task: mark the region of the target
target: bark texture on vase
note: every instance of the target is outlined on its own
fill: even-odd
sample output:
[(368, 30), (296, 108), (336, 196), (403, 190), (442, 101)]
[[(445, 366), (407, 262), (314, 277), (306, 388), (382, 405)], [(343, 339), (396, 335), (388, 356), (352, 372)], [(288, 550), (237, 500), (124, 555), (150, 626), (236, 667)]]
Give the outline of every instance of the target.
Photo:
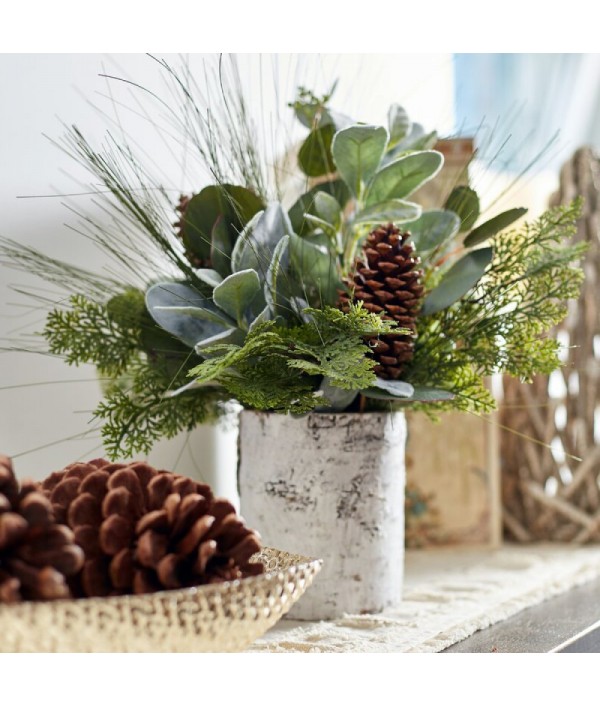
[(239, 476), (242, 514), (248, 524), (261, 532), (264, 544), (324, 559), (323, 569), (311, 588), (288, 616), (302, 620), (331, 619), (346, 614), (379, 612), (397, 607), (401, 600), (404, 556), (404, 458), (406, 426), (403, 413), (312, 413), (300, 418), (244, 410), (240, 423), (240, 455)]

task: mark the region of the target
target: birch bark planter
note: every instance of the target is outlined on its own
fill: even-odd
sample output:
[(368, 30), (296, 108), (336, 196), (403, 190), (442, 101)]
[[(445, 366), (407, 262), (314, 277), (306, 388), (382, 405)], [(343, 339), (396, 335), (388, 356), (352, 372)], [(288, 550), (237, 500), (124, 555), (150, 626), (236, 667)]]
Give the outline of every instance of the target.
[(301, 552), (324, 560), (323, 569), (310, 590), (288, 616), (302, 620), (332, 619), (347, 614), (379, 612), (396, 607), (401, 600), (404, 556), (404, 458), (406, 426), (403, 413), (312, 413), (302, 418), (243, 410), (241, 415), (239, 477), (242, 514), (249, 525), (258, 529), (267, 545), (273, 544), (292, 552)]

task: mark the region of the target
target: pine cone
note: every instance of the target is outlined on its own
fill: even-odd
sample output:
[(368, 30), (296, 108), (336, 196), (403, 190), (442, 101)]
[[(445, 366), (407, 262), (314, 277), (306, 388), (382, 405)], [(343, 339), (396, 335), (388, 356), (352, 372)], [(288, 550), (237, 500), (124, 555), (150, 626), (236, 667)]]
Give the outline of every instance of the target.
[(411, 233), (403, 233), (390, 222), (385, 226), (380, 226), (369, 234), (363, 247), (364, 258), (357, 259), (351, 276), (343, 280), (350, 291), (341, 293), (338, 305), (343, 311), (348, 311), (350, 301), (354, 299), (363, 301), (365, 309), (381, 315), (383, 319), (396, 321), (399, 327), (410, 329), (413, 335), (389, 334), (367, 339), (377, 363), (374, 372), (380, 377), (386, 379), (398, 379), (413, 356), (416, 327), (416, 317), (422, 302), (423, 288), (421, 281), (423, 273), (418, 267), (419, 259), (414, 256), (414, 248), (410, 242), (406, 242)]
[(147, 592), (231, 580), (262, 573), (263, 565), (247, 562), (260, 548), (258, 535), (245, 527), (228, 500), (214, 498), (209, 487), (177, 474), (156, 470), (145, 463), (115, 464), (99, 459), (86, 464), (74, 464), (48, 478), (42, 485), (58, 515), (65, 517), (86, 557), (79, 583), (79, 595), (94, 596)]
[[(192, 197), (190, 196), (180, 195), (179, 202), (175, 210), (179, 213), (179, 219), (172, 225), (175, 227), (177, 236), (185, 246), (185, 215), (187, 207)], [(211, 268), (212, 266), (210, 259), (203, 259), (186, 247), (184, 253), (186, 258), (194, 268)]]
[(20, 487), (15, 477), (10, 459), (0, 455), (0, 602), (13, 603), (24, 599), (37, 600), (48, 600), (71, 597), (66, 577), (75, 575), (83, 565), (83, 551), (74, 542), (73, 532), (67, 527), (56, 523), (49, 500), (38, 489), (37, 483), (26, 483)]

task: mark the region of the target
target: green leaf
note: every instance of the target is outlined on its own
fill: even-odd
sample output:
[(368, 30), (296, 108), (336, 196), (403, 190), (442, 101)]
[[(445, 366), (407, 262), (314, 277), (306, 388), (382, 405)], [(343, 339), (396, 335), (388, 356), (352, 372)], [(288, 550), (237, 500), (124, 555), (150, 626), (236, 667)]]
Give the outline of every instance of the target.
[(329, 182), (325, 182), (316, 186), (301, 196), (294, 204), (289, 211), (289, 216), (293, 230), (296, 234), (302, 237), (309, 234), (311, 230), (310, 224), (305, 221), (305, 214), (317, 215), (315, 208), (315, 199), (317, 194), (321, 192), (333, 196), (343, 209), (350, 197), (350, 192), (344, 182), (340, 179), (336, 179)]
[(244, 313), (251, 305), (254, 299), (261, 289), (261, 283), (258, 275), (255, 270), (249, 269), (236, 272), (223, 280), (213, 291), (213, 299), (216, 304), (240, 325), (243, 320)]
[(339, 411), (345, 410), (354, 400), (358, 394), (358, 390), (349, 390), (338, 387), (331, 384), (329, 378), (324, 377), (319, 388), (319, 393), (321, 393), (323, 400), (328, 403), (315, 408), (318, 411), (334, 410)]
[(455, 394), (449, 391), (438, 388), (432, 387), (419, 386), (415, 385), (413, 393), (410, 399), (411, 402), (434, 402), (449, 401), (455, 398)]
[(292, 271), (294, 277), (300, 284), (304, 293), (312, 303), (322, 306), (336, 303), (338, 295), (337, 291), (340, 284), (334, 255), (328, 250), (314, 245), (308, 241), (292, 233), (290, 241), (290, 252)]
[(392, 104), (389, 109), (388, 114), (388, 121), (390, 137), (388, 148), (389, 149), (393, 147), (404, 138), (410, 131), (412, 126), (408, 115), (404, 108), (397, 104)]
[(462, 185), (454, 188), (447, 200), (445, 205), (445, 209), (455, 212), (461, 220), (460, 232), (464, 232), (471, 229), (479, 216), (480, 210), (479, 198), (476, 192), (472, 188)]
[(413, 396), (414, 389), (411, 384), (403, 381), (393, 380), (386, 380), (378, 377), (374, 385), (374, 386), (387, 392), (397, 397), (407, 398)]
[(240, 235), (232, 254), (232, 268), (234, 272), (246, 269), (256, 270), (261, 280), (265, 281), (267, 271), (271, 262), (276, 246), (285, 235), (290, 235), (293, 231), (289, 218), (279, 203), (275, 202), (268, 205), (264, 212), (256, 215)]
[(335, 227), (339, 227), (341, 220), (341, 207), (337, 200), (332, 196), (325, 192), (318, 192), (315, 194), (314, 205), (316, 216)]
[(394, 199), (375, 204), (362, 210), (355, 218), (355, 223), (364, 223), (368, 224), (390, 222), (397, 223), (413, 221), (421, 216), (421, 207), (417, 204), (397, 199)]
[(195, 352), (204, 357), (210, 357), (210, 354), (207, 354), (205, 349), (217, 344), (225, 344), (242, 345), (245, 338), (245, 332), (238, 328), (229, 328), (224, 331), (213, 335), (197, 342), (195, 346)]
[(442, 210), (431, 210), (423, 212), (419, 218), (411, 223), (409, 229), (411, 236), (411, 240), (417, 252), (421, 253), (429, 251), (442, 245), (453, 237), (458, 233), (460, 225), (460, 220), (454, 212)]
[(182, 235), (185, 246), (200, 258), (208, 260), (211, 255), (211, 249), (213, 229), (221, 217), (224, 224), (224, 230), (221, 234), (222, 241), (219, 245), (220, 251), (225, 255), (230, 255), (238, 233), (254, 214), (264, 208), (262, 200), (255, 194), (244, 187), (228, 184), (208, 186), (190, 200), (185, 211), (183, 222)]
[(424, 315), (429, 315), (445, 309), (463, 297), (481, 278), (492, 259), (493, 252), (492, 248), (482, 248), (470, 252), (453, 265), (444, 276), (437, 287), (425, 298), (421, 312)]
[[(146, 294), (146, 306), (154, 321), (163, 329), (183, 342), (190, 347), (194, 347), (197, 342), (211, 336), (221, 332), (226, 328), (233, 326), (234, 322), (216, 307), (214, 303), (189, 286), (179, 283), (168, 282), (157, 284), (149, 288)], [(204, 316), (199, 316), (198, 311), (205, 312)]]
[(337, 132), (333, 138), (332, 149), (333, 159), (340, 174), (354, 195), (359, 196), (362, 192), (364, 185), (368, 183), (377, 170), (385, 150), (388, 138), (387, 130), (383, 127), (370, 125), (355, 125)]
[(502, 213), (478, 226), (465, 238), (464, 243), (465, 247), (473, 247), (486, 241), (491, 237), (502, 231), (520, 218), (527, 212), (528, 208), (513, 208)]
[(335, 166), (333, 162), (331, 147), (333, 138), (335, 133), (335, 126), (329, 123), (312, 131), (308, 136), (302, 145), (299, 151), (298, 158), (299, 166), (306, 175), (312, 177), (318, 177), (335, 171)]
[(409, 195), (435, 176), (440, 170), (443, 164), (443, 157), (441, 153), (434, 151), (425, 151), (410, 154), (400, 158), (384, 167), (374, 176), (368, 188), (365, 201), (369, 205), (393, 198), (403, 198)]
[[(267, 272), (264, 288), (264, 292), (266, 304), (271, 307), (273, 314), (281, 313), (286, 314), (286, 297), (279, 285), (280, 279), (284, 268), (282, 263), (285, 261), (290, 240), (290, 236), (284, 236), (277, 245)], [(283, 312), (279, 311), (283, 308)]]
[(223, 281), (223, 277), (216, 271), (212, 269), (208, 268), (200, 268), (193, 271), (199, 279), (206, 284), (207, 284), (212, 288), (216, 287), (219, 283)]
[(220, 216), (215, 223), (211, 233), (211, 252), (210, 259), (214, 269), (223, 277), (227, 277), (231, 272), (231, 254), (233, 247), (230, 231), (224, 216)]

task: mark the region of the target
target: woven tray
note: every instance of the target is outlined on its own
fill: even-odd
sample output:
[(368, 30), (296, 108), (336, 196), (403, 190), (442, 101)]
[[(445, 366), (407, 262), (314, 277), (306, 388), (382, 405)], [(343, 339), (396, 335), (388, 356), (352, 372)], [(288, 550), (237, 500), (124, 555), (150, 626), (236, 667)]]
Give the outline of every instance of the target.
[(267, 574), (227, 583), (143, 595), (41, 602), (26, 602), (14, 605), (0, 605), (0, 652), (230, 652), (243, 650), (278, 621), (309, 587), (321, 567), (321, 561), (266, 547), (256, 558), (266, 563)]

